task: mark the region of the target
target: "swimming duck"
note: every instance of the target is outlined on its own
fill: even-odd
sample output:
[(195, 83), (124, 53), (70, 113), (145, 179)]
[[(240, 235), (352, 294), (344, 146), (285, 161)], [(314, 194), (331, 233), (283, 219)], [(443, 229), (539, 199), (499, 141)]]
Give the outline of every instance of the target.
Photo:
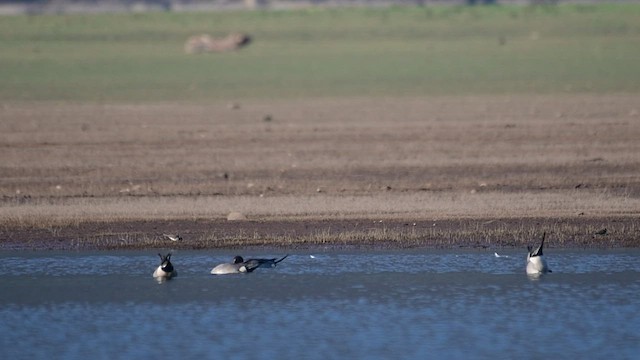
[(164, 278), (169, 279), (173, 277), (177, 276), (177, 272), (170, 261), (171, 254), (170, 253), (165, 256), (158, 254), (161, 259), (161, 263), (154, 272), (153, 275), (154, 278)]
[(544, 242), (546, 235), (545, 231), (542, 238), (541, 243), (537, 249), (533, 250), (531, 246), (526, 247), (528, 248), (527, 260), (526, 273), (530, 275), (536, 275), (543, 274), (548, 272), (552, 272), (548, 267), (547, 263), (543, 256), (543, 250)]
[(253, 271), (261, 265), (258, 262), (246, 263), (241, 256), (235, 256), (232, 263), (226, 263), (220, 264), (216, 266), (212, 269), (210, 273), (214, 275), (219, 275), (241, 273), (249, 273)]
[(276, 267), (277, 264), (287, 258), (288, 254), (283, 257), (279, 259), (277, 258), (273, 258), (267, 259), (263, 258), (251, 259), (244, 260), (241, 256), (235, 256), (233, 260), (233, 264), (239, 263), (250, 264), (256, 267), (267, 267), (271, 268)]

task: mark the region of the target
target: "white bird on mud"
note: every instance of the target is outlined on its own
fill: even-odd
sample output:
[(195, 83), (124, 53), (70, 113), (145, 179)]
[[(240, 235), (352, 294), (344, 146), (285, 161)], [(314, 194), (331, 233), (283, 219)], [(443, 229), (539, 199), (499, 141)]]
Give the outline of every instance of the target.
[(539, 275), (544, 274), (548, 272), (552, 272), (549, 268), (543, 255), (543, 250), (544, 242), (546, 235), (546, 231), (543, 235), (540, 245), (537, 249), (533, 250), (531, 246), (527, 247), (528, 251), (527, 258), (526, 273), (529, 275)]
[(176, 234), (175, 235), (171, 234), (164, 234), (162, 235), (170, 240), (175, 242), (183, 240), (182, 239), (182, 237), (180, 235)]
[(161, 263), (156, 269), (153, 274), (153, 277), (159, 279), (169, 279), (173, 277), (177, 276), (177, 272), (170, 261), (171, 254), (170, 253), (165, 256), (158, 254), (161, 259)]

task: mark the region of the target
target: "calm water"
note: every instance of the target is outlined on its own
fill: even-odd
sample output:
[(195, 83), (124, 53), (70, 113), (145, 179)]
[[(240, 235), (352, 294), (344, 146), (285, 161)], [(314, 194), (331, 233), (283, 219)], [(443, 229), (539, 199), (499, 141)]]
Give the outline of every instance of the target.
[[(311, 359), (392, 358), (396, 359), (541, 358), (637, 359), (640, 352), (640, 251), (550, 251), (546, 254), (553, 273), (534, 281), (524, 274), (524, 253), (507, 252), (497, 259), (492, 252), (419, 251), (294, 253), (275, 269), (259, 269), (253, 274), (217, 276), (209, 275), (209, 270), (217, 263), (228, 261), (234, 253), (174, 250), (172, 260), (180, 275), (175, 279), (159, 284), (150, 276), (159, 260), (155, 252), (0, 252), (0, 345), (4, 359), (208, 359), (219, 358), (246, 359)], [(282, 254), (249, 253), (240, 255), (274, 257)]]

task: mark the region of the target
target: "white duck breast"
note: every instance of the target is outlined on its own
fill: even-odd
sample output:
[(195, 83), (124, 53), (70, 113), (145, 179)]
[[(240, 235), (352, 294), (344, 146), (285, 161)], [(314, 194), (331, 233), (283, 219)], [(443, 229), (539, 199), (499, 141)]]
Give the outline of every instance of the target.
[(527, 266), (526, 270), (527, 274), (540, 274), (544, 273), (551, 272), (549, 269), (545, 259), (541, 256), (536, 256), (538, 257), (533, 257), (528, 260)]
[(215, 275), (219, 275), (239, 273), (244, 273), (248, 272), (246, 266), (243, 264), (238, 264), (224, 263), (216, 266), (211, 270), (211, 274)]
[(260, 266), (259, 264), (251, 263), (246, 263), (241, 256), (237, 256), (233, 258), (233, 263), (226, 263), (220, 264), (216, 266), (212, 269), (210, 273), (214, 275), (234, 274), (241, 273), (249, 273), (256, 269), (256, 268)]
[(543, 237), (540, 245), (536, 250), (532, 250), (531, 246), (528, 246), (527, 262), (526, 269), (526, 273), (530, 275), (543, 274), (548, 272), (552, 272), (549, 268), (543, 255), (543, 249), (546, 233), (543, 233)]

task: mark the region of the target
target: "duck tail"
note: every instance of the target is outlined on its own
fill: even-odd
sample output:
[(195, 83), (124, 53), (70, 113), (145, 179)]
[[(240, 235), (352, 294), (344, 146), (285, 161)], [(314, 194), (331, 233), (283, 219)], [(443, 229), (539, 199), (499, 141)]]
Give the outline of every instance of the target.
[(285, 256), (275, 261), (274, 260), (274, 264), (276, 264), (282, 261), (288, 257), (289, 255), (290, 254), (286, 254)]
[(543, 255), (543, 251), (544, 243), (546, 236), (546, 232), (544, 232), (543, 235), (540, 245), (532, 254), (532, 256), (541, 256)]

